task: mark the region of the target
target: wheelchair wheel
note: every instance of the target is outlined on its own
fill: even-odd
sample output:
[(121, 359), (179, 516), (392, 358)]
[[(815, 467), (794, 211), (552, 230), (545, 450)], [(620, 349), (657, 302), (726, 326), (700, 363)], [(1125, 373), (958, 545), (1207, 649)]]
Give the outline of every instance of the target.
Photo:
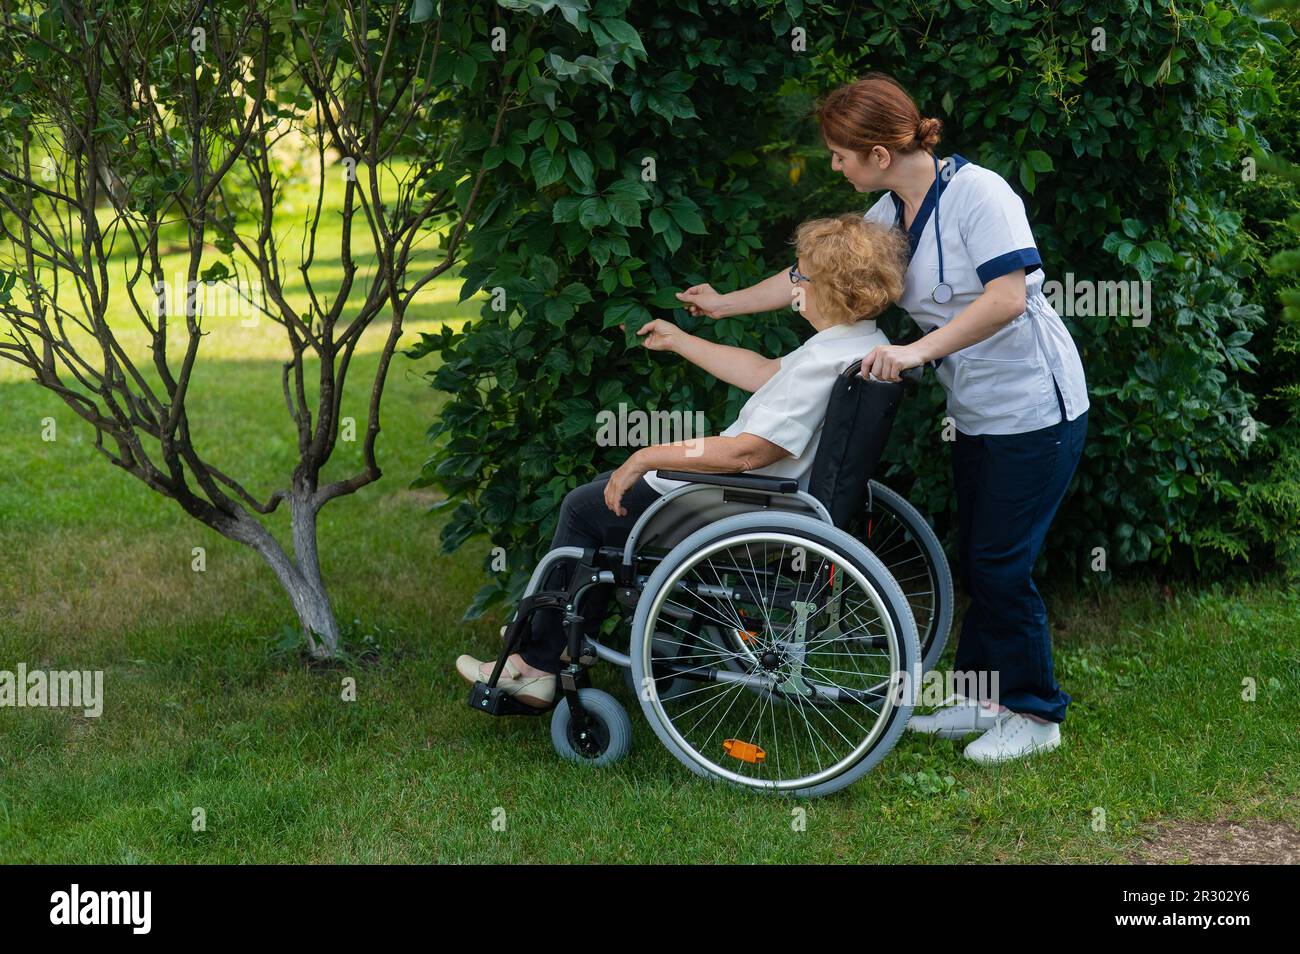
[(951, 571), (940, 540), (923, 516), (898, 493), (873, 480), (870, 484), (869, 508), (864, 517), (859, 538), (884, 565), (902, 590), (914, 617), (921, 649), (923, 671), (929, 672), (937, 663), (950, 635), (955, 601)]
[[(826, 795), (850, 784), (875, 766), (892, 748), (910, 716), (912, 693), (921, 677), (918, 637), (906, 598), (878, 558), (849, 534), (807, 515), (758, 512), (727, 517), (690, 535), (669, 553), (646, 581), (633, 623), (630, 658), (634, 680), (647, 688), (639, 697), (644, 714), (665, 746), (692, 771), (750, 788), (800, 796)], [(711, 622), (707, 633), (733, 633), (735, 639), (702, 638), (687, 645), (674, 657), (663, 657), (654, 647), (681, 631), (682, 612), (698, 614)], [(658, 681), (643, 677), (666, 664), (691, 688), (667, 697), (657, 692)]]
[(589, 717), (589, 732), (584, 738), (573, 721), (568, 699), (562, 699), (553, 712), (550, 727), (553, 746), (560, 755), (568, 760), (595, 767), (600, 767), (621, 761), (630, 750), (632, 734), (631, 722), (624, 708), (609, 694), (597, 689), (586, 688), (578, 690), (583, 709)]

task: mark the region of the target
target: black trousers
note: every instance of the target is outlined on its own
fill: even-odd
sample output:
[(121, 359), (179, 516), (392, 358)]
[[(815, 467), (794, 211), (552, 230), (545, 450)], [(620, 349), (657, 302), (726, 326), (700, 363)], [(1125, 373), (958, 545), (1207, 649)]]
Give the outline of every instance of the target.
[[(613, 471), (606, 471), (592, 481), (569, 492), (564, 499), (550, 549), (569, 546), (583, 547), (620, 546), (625, 543), (636, 521), (661, 495), (641, 477), (624, 496), (622, 504), (628, 515), (619, 516), (607, 508), (604, 499), (605, 486)], [(519, 654), (529, 665), (547, 672), (559, 672), (562, 667), (560, 657), (567, 645), (561, 610), (544, 609), (535, 613), (531, 620), (531, 629)], [(589, 637), (595, 636), (605, 618), (615, 584), (599, 584), (584, 594), (579, 610), (584, 617), (584, 631)], [(554, 564), (541, 583), (541, 590), (561, 590), (568, 586), (573, 564), (567, 559)]]

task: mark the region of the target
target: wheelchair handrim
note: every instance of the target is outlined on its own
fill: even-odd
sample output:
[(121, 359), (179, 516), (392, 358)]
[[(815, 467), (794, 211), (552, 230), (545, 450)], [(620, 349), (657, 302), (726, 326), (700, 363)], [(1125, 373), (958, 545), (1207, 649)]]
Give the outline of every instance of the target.
[[(831, 562), (850, 575), (875, 610), (884, 632), (891, 674), (901, 672), (901, 656), (898, 630), (888, 602), (850, 555), (838, 553), (818, 541), (783, 530), (755, 530), (721, 538), (706, 545), (673, 570), (655, 595), (648, 612), (639, 647), (631, 647), (639, 654), (643, 672), (651, 673), (654, 636), (663, 605), (686, 574), (719, 551), (756, 542), (800, 547)], [(645, 697), (660, 725), (682, 753), (707, 773), (747, 787), (781, 791), (806, 789), (838, 777), (850, 770), (869, 754), (889, 725), (897, 707), (894, 691), (886, 692), (882, 698), (882, 707), (866, 737), (846, 755), (830, 766), (812, 774), (792, 779), (764, 780), (738, 773), (710, 759), (685, 739), (664, 707), (656, 685), (652, 679)]]

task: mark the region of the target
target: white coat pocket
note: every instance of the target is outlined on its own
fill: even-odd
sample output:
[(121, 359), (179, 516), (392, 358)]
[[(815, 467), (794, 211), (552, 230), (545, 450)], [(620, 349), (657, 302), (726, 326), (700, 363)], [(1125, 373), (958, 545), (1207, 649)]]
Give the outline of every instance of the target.
[(1031, 408), (1053, 400), (1050, 376), (1041, 365), (1029, 359), (1007, 360), (973, 357), (960, 353), (945, 360), (945, 364), (955, 358), (949, 390), (950, 407), (957, 419), (974, 423), (999, 414)]

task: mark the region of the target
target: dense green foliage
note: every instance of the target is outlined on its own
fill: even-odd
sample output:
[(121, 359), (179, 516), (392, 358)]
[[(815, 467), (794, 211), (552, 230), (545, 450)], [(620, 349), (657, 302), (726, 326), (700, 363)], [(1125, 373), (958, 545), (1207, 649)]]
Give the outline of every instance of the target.
[[(474, 230), (465, 294), (502, 287), (505, 311), (488, 298), (478, 324), (426, 340), (414, 353), (443, 355), (432, 384), (456, 394), (431, 432), (439, 445), (420, 482), (441, 485), (455, 507), (442, 541), (448, 549), (481, 532), (506, 551), (512, 573), (491, 578), (472, 612), (520, 586), (546, 544), (564, 491), (621, 462), (627, 449), (596, 447), (595, 413), (623, 402), (635, 408), (703, 410), (715, 431), (729, 422), (740, 401), (674, 360), (644, 353), (617, 333), (674, 304), (671, 291), (703, 279), (729, 291), (787, 264), (792, 226), (812, 215), (866, 208), (833, 174), (807, 110), (816, 96), (873, 68), (892, 72), (947, 129), (940, 152), (958, 152), (1005, 175), (1024, 195), (1050, 280), (1151, 281), (1152, 312), (1146, 328), (1123, 316), (1065, 315), (1085, 361), (1092, 400), (1090, 439), (1075, 487), (1049, 542), (1049, 558), (1086, 573), (1094, 546), (1106, 549), (1109, 570), (1139, 563), (1216, 566), (1275, 541), (1266, 520), (1246, 528), (1236, 519), (1246, 484), (1271, 445), (1267, 419), (1251, 434), (1256, 404), (1252, 339), (1264, 323), (1264, 305), (1251, 281), (1258, 253), (1231, 202), (1262, 111), (1276, 105), (1271, 64), (1293, 38), (1290, 28), (1215, 2), (1156, 8), (1138, 0), (1044, 4), (942, 0), (904, 7), (874, 0), (846, 11), (832, 4), (680, 1), (647, 8), (616, 1), (521, 2), (492, 12), (515, 38), (512, 56), (534, 64), (509, 92), (519, 99), (497, 151), (484, 148), (483, 162), (495, 166), (493, 213)], [(952, 503), (939, 388), (933, 384), (906, 407), (895, 428), (889, 478), (946, 529)], [(787, 313), (711, 323), (704, 333), (774, 353), (790, 346), (802, 324)], [(487, 88), (468, 91), (472, 108), (487, 109)], [(657, 161), (657, 182), (640, 178), (646, 156)], [(803, 30), (808, 51), (790, 49)]]
[[(1236, 510), (1236, 530), (1247, 540), (1271, 547), (1280, 562), (1293, 569), (1300, 565), (1300, 288), (1296, 288), (1300, 267), (1300, 168), (1284, 158), (1300, 140), (1300, 41), (1291, 40), (1288, 54), (1272, 63), (1277, 100), (1257, 121), (1261, 139), (1255, 175), (1244, 175), (1232, 203), (1242, 210), (1244, 227), (1254, 241), (1248, 295), (1264, 305), (1268, 318), (1252, 350), (1261, 359), (1256, 416), (1268, 427), (1268, 436), (1253, 459), (1259, 462), (1244, 482), (1242, 500)], [(1294, 27), (1300, 24), (1300, 13), (1293, 2), (1285, 19)], [(1269, 149), (1278, 150), (1283, 155), (1269, 154)]]
[[(870, 14), (847, 21), (848, 35), (828, 60), (822, 87), (849, 80), (867, 68), (884, 69), (909, 87), (924, 112), (946, 121), (942, 152), (958, 152), (1005, 175), (1024, 195), (1049, 280), (1151, 281), (1152, 314), (1147, 328), (1117, 316), (1064, 315), (1083, 355), (1092, 403), (1089, 440), (1073, 493), (1054, 529), (1048, 554), (1087, 570), (1093, 546), (1106, 548), (1110, 570), (1142, 561), (1220, 563), (1223, 554), (1245, 555), (1248, 548), (1232, 518), (1252, 463), (1252, 337), (1263, 323), (1262, 308), (1241, 285), (1255, 266), (1228, 198), (1255, 139), (1254, 123), (1271, 105), (1269, 63), (1291, 31), (1210, 2), (1165, 9), (1129, 0), (1032, 6), (996, 1), (990, 5), (960, 1), (931, 4), (937, 15), (920, 29), (912, 11), (879, 2)], [(912, 496), (929, 513), (941, 513), (951, 506), (946, 459), (935, 451), (935, 412), (914, 402), (900, 421), (893, 454), (904, 479), (915, 474)]]
[[(635, 328), (676, 303), (672, 291), (707, 278), (726, 288), (748, 284), (766, 275), (758, 250), (769, 228), (762, 210), (765, 191), (774, 187), (749, 173), (774, 121), (757, 106), (774, 100), (782, 79), (807, 67), (808, 57), (792, 53), (782, 24), (762, 17), (767, 4), (752, 2), (649, 6), (602, 0), (579, 13), (577, 4), (503, 2), (491, 25), (474, 13), (475, 28), (485, 36), (498, 23), (506, 25), (512, 61), (529, 63), (506, 92), (519, 100), (495, 146), (479, 114), (467, 114), (494, 190), (490, 210), (473, 229), (464, 295), (488, 290), (481, 320), (462, 334), (427, 335), (412, 354), (442, 353), (432, 385), (455, 395), (432, 432), (441, 445), (419, 482), (443, 486), (456, 508), (443, 533), (443, 547), (453, 550), (474, 533), (487, 533), (507, 554), (509, 573), (491, 576), (470, 614), (522, 588), (551, 536), (560, 501), (569, 489), (622, 462), (627, 450), (596, 445), (599, 409), (703, 411), (714, 433), (732, 420), (745, 395), (684, 369), (681, 361), (645, 352), (636, 344)], [(794, 321), (719, 321), (708, 330), (720, 339), (780, 354), (798, 345)], [(465, 90), (470, 107), (486, 109), (496, 90), (487, 84)], [(707, 323), (677, 314), (688, 330)]]

